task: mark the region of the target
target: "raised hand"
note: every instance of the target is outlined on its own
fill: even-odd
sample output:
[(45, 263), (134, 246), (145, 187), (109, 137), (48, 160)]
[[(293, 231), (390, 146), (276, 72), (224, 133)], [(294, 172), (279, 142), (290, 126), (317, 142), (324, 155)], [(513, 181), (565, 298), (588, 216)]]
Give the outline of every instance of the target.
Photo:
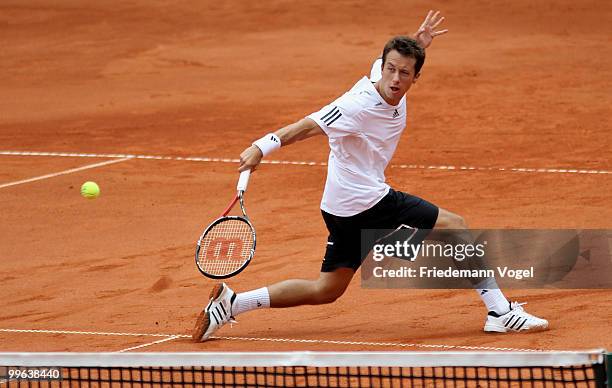
[(448, 29), (436, 31), (435, 30), (445, 18), (440, 15), (440, 11), (433, 12), (435, 11), (430, 10), (427, 15), (424, 21), (414, 35), (414, 37), (418, 44), (423, 48), (429, 47), (432, 42), (434, 37), (447, 33)]

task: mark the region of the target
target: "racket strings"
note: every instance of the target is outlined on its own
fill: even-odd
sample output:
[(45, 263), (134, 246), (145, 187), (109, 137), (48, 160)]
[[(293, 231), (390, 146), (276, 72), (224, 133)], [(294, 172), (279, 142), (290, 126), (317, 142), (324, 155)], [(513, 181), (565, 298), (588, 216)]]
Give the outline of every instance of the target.
[(198, 254), (198, 264), (205, 272), (214, 275), (226, 275), (238, 270), (250, 259), (254, 244), (253, 231), (250, 225), (244, 219), (225, 219), (215, 225), (206, 233), (201, 242), (201, 247)]

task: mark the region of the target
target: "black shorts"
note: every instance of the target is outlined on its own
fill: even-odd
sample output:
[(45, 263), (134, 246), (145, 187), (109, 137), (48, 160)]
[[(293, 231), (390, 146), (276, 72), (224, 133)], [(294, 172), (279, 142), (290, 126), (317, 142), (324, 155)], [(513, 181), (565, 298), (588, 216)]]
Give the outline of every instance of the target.
[(322, 214), (329, 233), (326, 251), (320, 272), (331, 272), (338, 268), (350, 268), (357, 270), (360, 266), (364, 257), (362, 251), (361, 233), (362, 229), (396, 229), (402, 224), (421, 229), (433, 229), (438, 217), (439, 210), (437, 206), (421, 198), (408, 194), (390, 189), (389, 193), (373, 207), (361, 213), (347, 217), (341, 217), (330, 214), (322, 210)]

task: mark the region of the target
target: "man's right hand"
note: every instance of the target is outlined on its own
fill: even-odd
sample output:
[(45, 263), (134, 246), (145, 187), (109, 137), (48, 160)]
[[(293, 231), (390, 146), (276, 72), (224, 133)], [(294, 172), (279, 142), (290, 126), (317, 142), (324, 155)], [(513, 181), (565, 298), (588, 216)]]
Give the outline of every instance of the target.
[(239, 172), (243, 171), (248, 170), (254, 171), (260, 163), (263, 157), (262, 151), (255, 145), (251, 145), (251, 146), (244, 150), (240, 155), (240, 161)]

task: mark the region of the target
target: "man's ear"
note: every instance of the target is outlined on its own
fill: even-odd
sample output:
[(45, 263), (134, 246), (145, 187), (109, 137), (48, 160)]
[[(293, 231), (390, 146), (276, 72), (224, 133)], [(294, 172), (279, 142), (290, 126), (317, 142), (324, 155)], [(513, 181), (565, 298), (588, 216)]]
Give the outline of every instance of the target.
[(413, 84), (416, 83), (416, 82), (419, 77), (421, 73), (420, 72), (416, 74), (413, 80)]

